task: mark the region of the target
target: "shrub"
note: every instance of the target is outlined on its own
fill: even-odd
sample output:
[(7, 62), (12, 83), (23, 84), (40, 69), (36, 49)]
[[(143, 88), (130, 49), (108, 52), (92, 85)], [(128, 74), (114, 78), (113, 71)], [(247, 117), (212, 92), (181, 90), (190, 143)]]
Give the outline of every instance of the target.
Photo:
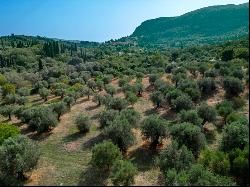
[(154, 85), (155, 81), (161, 77), (157, 74), (152, 74), (150, 75), (149, 76), (149, 81), (151, 85)]
[(230, 101), (223, 101), (221, 102), (216, 105), (216, 109), (219, 115), (223, 117), (225, 121), (226, 119), (226, 117), (233, 111), (232, 104)]
[(216, 119), (217, 113), (215, 108), (210, 106), (205, 103), (202, 103), (198, 108), (198, 115), (203, 119), (203, 123), (201, 124), (205, 124), (206, 121), (211, 122), (212, 122)]
[(222, 151), (229, 152), (234, 149), (237, 148), (243, 149), (249, 142), (249, 130), (248, 125), (245, 124), (239, 121), (235, 121), (225, 126), (222, 133), (222, 138), (220, 146), (220, 148)]
[(233, 112), (229, 114), (226, 119), (226, 123), (229, 124), (233, 122), (243, 120), (243, 121), (247, 121), (247, 119), (242, 114), (235, 112)]
[(4, 97), (9, 94), (15, 94), (16, 88), (16, 86), (15, 85), (10, 83), (7, 83), (3, 85), (2, 88), (2, 94)]
[(240, 79), (232, 77), (229, 77), (225, 78), (223, 82), (224, 88), (226, 92), (227, 95), (230, 96), (238, 96), (242, 91), (243, 93), (243, 86), (240, 80)]
[(186, 110), (191, 109), (192, 105), (192, 101), (190, 97), (187, 95), (183, 94), (183, 95), (177, 97), (175, 100), (171, 101), (172, 103), (172, 108), (178, 112), (182, 110)]
[(198, 127), (190, 123), (188, 123), (184, 122), (186, 123), (177, 124), (171, 127), (171, 134), (173, 138), (174, 139), (181, 145), (183, 144), (188, 147), (187, 148), (191, 150), (194, 155), (195, 156), (197, 157), (201, 149), (202, 150), (204, 148), (206, 141), (205, 136), (201, 131), (200, 127)]
[(200, 97), (200, 91), (198, 86), (196, 82), (194, 81), (190, 81), (192, 80), (184, 79), (186, 80), (181, 80), (178, 85), (177, 88), (179, 89), (190, 96), (191, 97), (193, 101), (197, 101)]
[(94, 94), (93, 101), (97, 103), (99, 107), (100, 106), (102, 106), (100, 105), (105, 103), (105, 97), (99, 94)]
[(104, 142), (97, 144), (96, 144), (92, 150), (92, 156), (91, 163), (95, 166), (96, 166), (100, 169), (110, 169), (110, 168), (114, 163), (116, 160), (120, 160), (122, 157), (121, 152), (120, 152), (118, 147), (111, 142), (109, 141), (104, 141)]
[(39, 156), (39, 151), (37, 146), (28, 138), (20, 135), (20, 136), (13, 137), (6, 139), (0, 148), (0, 174), (2, 179), (6, 184), (7, 185), (14, 185), (12, 184), (11, 183), (13, 178), (16, 179), (24, 179), (25, 177), (25, 173), (32, 170), (37, 164)]
[(243, 107), (244, 105), (245, 107), (246, 101), (243, 99), (245, 98), (237, 97), (233, 97), (232, 100), (233, 108), (235, 109), (239, 109)]
[(4, 141), (4, 140), (8, 139), (10, 137), (14, 137), (20, 134), (20, 129), (17, 127), (13, 125), (5, 123), (0, 123), (0, 146)]
[(6, 95), (4, 99), (6, 105), (7, 104), (15, 104), (16, 100), (17, 100), (17, 96), (13, 94), (10, 94)]
[(203, 165), (203, 166), (208, 168), (215, 173), (221, 175), (228, 175), (230, 171), (230, 164), (228, 155), (222, 152), (218, 151), (203, 150), (200, 154), (198, 159), (199, 163)]
[(134, 143), (135, 138), (132, 132), (131, 127), (131, 126), (127, 120), (123, 118), (118, 118), (120, 117), (116, 118), (111, 122), (111, 124), (104, 129), (104, 134), (115, 144), (120, 148), (122, 152), (126, 152), (127, 148)]
[(126, 95), (126, 99), (132, 106), (137, 102), (138, 98), (133, 92), (130, 91), (125, 93)]
[(249, 148), (248, 146), (244, 146), (246, 147), (242, 150), (238, 148), (237, 148), (233, 150), (229, 153), (229, 157), (231, 166), (231, 172), (236, 178), (238, 182), (241, 186), (248, 185), (249, 181)]
[(90, 127), (90, 124), (89, 117), (82, 114), (80, 114), (76, 117), (75, 122), (76, 124), (78, 129), (81, 133), (85, 133), (89, 131)]
[(167, 135), (167, 128), (166, 123), (164, 119), (160, 118), (156, 115), (152, 115), (148, 117), (142, 122), (141, 131), (142, 129), (142, 134), (147, 138), (151, 140), (151, 145), (154, 149), (159, 143), (159, 139), (165, 138)]
[(16, 103), (20, 105), (23, 105), (27, 103), (28, 102), (28, 98), (24, 96), (17, 96), (16, 99)]
[(0, 86), (2, 86), (7, 83), (7, 81), (6, 77), (2, 74), (0, 72)]
[(185, 145), (182, 145), (180, 148), (176, 141), (174, 141), (163, 150), (160, 153), (156, 160), (157, 165), (159, 166), (162, 171), (166, 171), (173, 168), (179, 171), (186, 169), (188, 169), (195, 160), (193, 155), (191, 151), (189, 151)]
[(137, 169), (136, 168), (130, 161), (122, 160), (117, 160), (114, 164), (112, 170), (111, 179), (114, 185), (130, 186), (131, 185), (134, 183), (134, 177), (137, 173)]
[(30, 94), (30, 90), (28, 88), (22, 87), (23, 88), (19, 88), (17, 91), (17, 95), (18, 94), (21, 96), (29, 96)]
[(230, 178), (224, 176), (216, 175), (205, 168), (202, 165), (198, 164), (193, 164), (189, 170), (187, 170), (181, 171), (177, 173), (175, 169), (168, 170), (166, 174), (166, 185), (179, 185), (198, 186), (232, 186), (236, 185), (234, 181)]
[(201, 127), (202, 125), (202, 120), (199, 116), (196, 110), (187, 110), (189, 111), (182, 110), (180, 114), (181, 122), (189, 122), (197, 126)]
[(234, 52), (233, 49), (227, 48), (226, 49), (222, 51), (221, 58), (222, 61), (228, 61), (232, 60), (234, 56)]

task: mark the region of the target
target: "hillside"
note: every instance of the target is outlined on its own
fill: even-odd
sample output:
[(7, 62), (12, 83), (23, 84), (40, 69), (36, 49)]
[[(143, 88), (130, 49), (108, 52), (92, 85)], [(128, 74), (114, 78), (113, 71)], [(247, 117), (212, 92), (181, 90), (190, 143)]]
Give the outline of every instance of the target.
[(179, 46), (192, 44), (196, 43), (207, 44), (215, 43), (219, 41), (231, 39), (246, 35), (248, 34), (249, 30), (249, 20), (248, 16), (249, 2), (244, 4), (236, 5), (229, 5), (213, 6), (199, 9), (177, 17), (163, 17), (155, 19), (144, 21), (140, 26), (136, 28), (134, 32), (130, 37), (137, 40), (139, 44), (165, 44), (171, 46)]

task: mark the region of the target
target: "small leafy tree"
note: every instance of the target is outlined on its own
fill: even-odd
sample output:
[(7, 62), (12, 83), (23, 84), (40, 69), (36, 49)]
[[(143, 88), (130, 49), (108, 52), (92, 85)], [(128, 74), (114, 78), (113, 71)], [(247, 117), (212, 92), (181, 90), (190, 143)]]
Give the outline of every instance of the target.
[(137, 102), (138, 98), (133, 92), (130, 91), (125, 93), (126, 95), (126, 99), (132, 106)]
[(123, 109), (122, 111), (121, 109), (120, 116), (120, 117), (126, 119), (132, 127), (136, 127), (139, 121), (140, 121), (140, 117), (141, 117), (139, 113), (133, 109)]
[(204, 125), (206, 121), (211, 122), (212, 122), (216, 119), (217, 113), (215, 108), (208, 105), (206, 104), (208, 103), (202, 103), (198, 108), (198, 115), (203, 119), (203, 123), (202, 124)]
[(113, 98), (113, 96), (116, 92), (116, 89), (112, 86), (107, 84), (106, 86), (105, 84), (105, 89), (107, 93), (111, 95)]
[(114, 164), (112, 168), (111, 179), (114, 185), (130, 186), (131, 185), (134, 183), (134, 178), (137, 173), (137, 169), (130, 161), (124, 160), (117, 160)]
[(222, 152), (218, 151), (203, 150), (200, 154), (198, 160), (199, 163), (203, 165), (203, 166), (208, 168), (217, 174), (222, 175), (228, 175), (230, 171), (230, 164), (228, 155)]
[(100, 127), (103, 128), (105, 128), (107, 126), (118, 116), (119, 112), (117, 110), (109, 109), (111, 110), (106, 110), (100, 113), (99, 116)]
[(233, 107), (231, 102), (229, 101), (223, 101), (221, 102), (216, 105), (216, 109), (219, 115), (223, 117), (224, 119), (224, 121), (226, 121), (226, 117), (233, 111)]
[(168, 133), (167, 132), (167, 125), (165, 120), (161, 118), (160, 118), (156, 115), (151, 115), (142, 122), (141, 131), (142, 129), (142, 134), (147, 138), (151, 140), (151, 145), (154, 150), (159, 143), (159, 139), (163, 139), (163, 138), (167, 137)]
[(23, 180), (25, 177), (25, 173), (32, 170), (37, 164), (39, 156), (39, 151), (37, 146), (28, 138), (24, 136), (20, 135), (21, 136), (17, 136), (9, 138), (3, 142), (2, 146), (0, 148), (0, 174), (2, 179), (5, 183), (9, 185), (14, 185), (9, 183), (13, 182), (13, 178), (19, 180)]
[(152, 102), (156, 105), (156, 108), (159, 108), (161, 104), (164, 100), (164, 95), (159, 91), (155, 91), (151, 94), (150, 98)]
[(4, 116), (4, 117), (8, 117), (9, 120), (11, 120), (11, 115), (13, 114), (14, 110), (15, 107), (11, 105), (3, 105), (5, 106), (1, 106), (0, 110), (0, 114)]
[(56, 119), (60, 120), (60, 116), (67, 112), (68, 108), (66, 103), (61, 101), (61, 102), (56, 103), (52, 105), (52, 110), (56, 113), (57, 113), (58, 118)]
[(178, 112), (182, 110), (186, 110), (191, 109), (192, 105), (192, 101), (190, 97), (188, 95), (184, 94), (182, 95), (177, 97), (175, 100), (171, 101), (172, 103), (172, 108)]
[(89, 117), (82, 114), (80, 114), (76, 117), (75, 122), (76, 124), (78, 129), (81, 133), (85, 133), (89, 131), (90, 127), (90, 122)]
[(109, 141), (104, 141), (104, 142), (97, 144), (96, 144), (92, 150), (92, 157), (91, 162), (92, 164), (100, 169), (105, 169), (109, 170), (116, 160), (120, 160), (122, 157), (121, 153), (118, 147), (111, 142)]
[(240, 80), (240, 79), (232, 77), (228, 77), (226, 78), (225, 78), (223, 82), (224, 88), (226, 92), (227, 95), (230, 96), (238, 96), (242, 91), (243, 93), (243, 86), (241, 81)]
[(50, 91), (46, 88), (43, 88), (39, 89), (39, 95), (45, 100), (43, 101), (47, 101), (48, 97), (50, 93)]
[(125, 153), (128, 147), (134, 143), (135, 139), (131, 129), (131, 126), (127, 120), (123, 118), (119, 118), (119, 117), (110, 122), (112, 123), (104, 129), (104, 135), (106, 135), (114, 144), (118, 145), (118, 146), (123, 153)]
[(195, 157), (197, 157), (200, 151), (204, 148), (206, 141), (205, 136), (201, 131), (200, 127), (198, 127), (190, 123), (188, 123), (184, 122), (186, 123), (177, 124), (171, 127), (171, 134), (174, 140), (176, 140), (180, 145), (184, 144), (183, 145), (187, 146), (187, 148), (191, 150)]
[(249, 142), (249, 130), (248, 125), (245, 124), (239, 121), (235, 121), (225, 126), (223, 130), (221, 144), (220, 143), (220, 148), (222, 151), (229, 152), (234, 149), (237, 148), (243, 149)]
[(197, 110), (183, 110), (180, 112), (180, 116), (181, 122), (189, 122), (197, 126), (201, 127), (202, 123), (202, 119), (199, 116)]
[(214, 79), (209, 77), (204, 77), (206, 78), (201, 79), (198, 83), (200, 89), (203, 95), (209, 95), (213, 93), (216, 89), (216, 85)]
[(157, 165), (159, 166), (162, 171), (166, 171), (168, 169), (174, 168), (178, 171), (186, 169), (188, 169), (195, 160), (193, 155), (191, 151), (189, 151), (185, 145), (182, 145), (180, 148), (176, 141), (173, 141), (172, 143), (163, 150), (160, 153), (156, 160)]
[(106, 104), (109, 109), (112, 109), (121, 111), (121, 110), (126, 108), (128, 104), (126, 100), (121, 98), (114, 98), (110, 100), (111, 101)]
[(72, 104), (74, 101), (74, 99), (72, 97), (68, 96), (67, 96), (63, 98), (63, 103), (64, 101), (69, 109), (70, 109)]

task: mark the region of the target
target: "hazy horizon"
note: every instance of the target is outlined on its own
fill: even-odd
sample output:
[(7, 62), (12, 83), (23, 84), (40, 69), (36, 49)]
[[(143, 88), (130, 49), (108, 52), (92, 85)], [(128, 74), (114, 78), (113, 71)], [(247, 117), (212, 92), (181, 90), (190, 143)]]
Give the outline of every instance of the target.
[(143, 21), (160, 17), (168, 17), (179, 16), (188, 12), (201, 8), (214, 5), (237, 4), (247, 3), (249, 1), (243, 0), (223, 0), (219, 1), (211, 0), (191, 0), (187, 2), (181, 2), (181, 0), (172, 1), (160, 0), (151, 1), (147, 0), (139, 0), (135, 1), (131, 0), (125, 1), (120, 1), (110, 0), (105, 2), (98, 0), (86, 1), (88, 0), (76, 0), (72, 1), (64, 0), (28, 0), (24, 1), (12, 0), (0, 0), (1, 27), (0, 36), (9, 35), (13, 33), (17, 35), (44, 36), (50, 38), (55, 38), (67, 40), (72, 40), (91, 41), (102, 42), (123, 37), (132, 34), (136, 27), (140, 25)]

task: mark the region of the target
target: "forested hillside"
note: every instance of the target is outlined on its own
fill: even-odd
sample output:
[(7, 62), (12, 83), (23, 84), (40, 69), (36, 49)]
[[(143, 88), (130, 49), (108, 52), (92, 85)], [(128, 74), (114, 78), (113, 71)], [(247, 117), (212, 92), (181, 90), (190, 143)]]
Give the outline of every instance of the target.
[(181, 47), (189, 45), (200, 44), (211, 44), (232, 39), (236, 39), (241, 36), (248, 35), (249, 28), (249, 2), (244, 4), (236, 5), (228, 5), (207, 7), (187, 13), (181, 16), (175, 17), (163, 17), (143, 22), (140, 26), (136, 28), (133, 34), (129, 37), (127, 39), (135, 40), (141, 45), (145, 46), (150, 45), (164, 45), (168, 46)]

